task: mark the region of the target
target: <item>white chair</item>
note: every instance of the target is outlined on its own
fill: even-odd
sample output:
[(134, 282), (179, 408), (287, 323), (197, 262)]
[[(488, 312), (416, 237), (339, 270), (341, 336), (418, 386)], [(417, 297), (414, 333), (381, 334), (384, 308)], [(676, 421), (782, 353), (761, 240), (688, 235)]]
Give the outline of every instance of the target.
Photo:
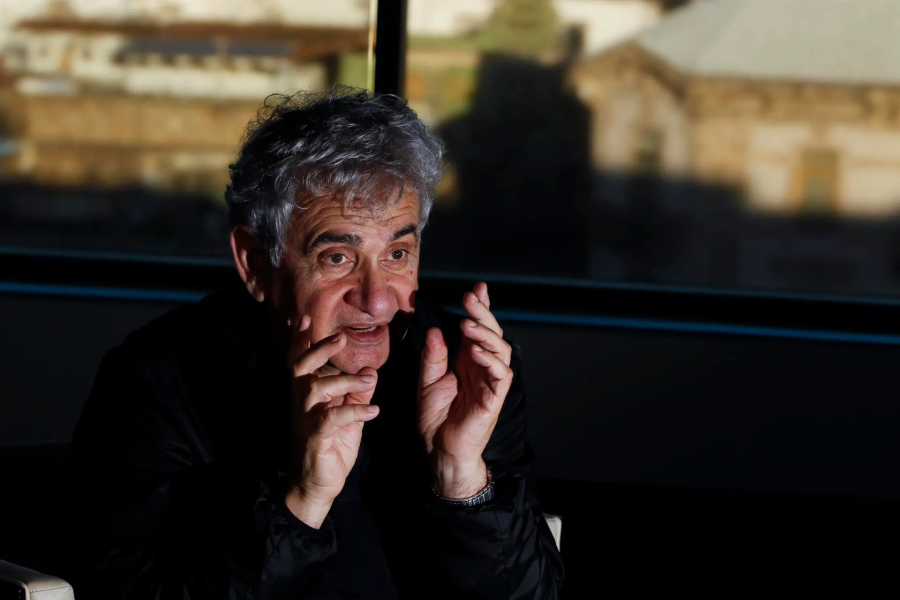
[(558, 516), (544, 513), (544, 517), (550, 529), (558, 549), (561, 549), (561, 537), (562, 519)]
[(18, 599), (25, 600), (74, 600), (73, 588), (64, 580), (19, 566), (5, 561), (0, 560), (0, 582), (5, 582), (13, 587), (19, 589)]

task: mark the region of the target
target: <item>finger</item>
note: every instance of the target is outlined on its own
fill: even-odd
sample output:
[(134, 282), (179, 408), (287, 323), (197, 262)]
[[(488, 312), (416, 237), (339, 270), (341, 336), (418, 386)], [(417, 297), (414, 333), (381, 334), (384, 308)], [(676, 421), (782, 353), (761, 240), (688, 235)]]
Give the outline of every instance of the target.
[(477, 345), (473, 345), (471, 349), (473, 360), (478, 364), (486, 368), (491, 380), (496, 381), (504, 381), (511, 380), (512, 376), (512, 370), (497, 355), (483, 349)]
[(293, 332), (288, 355), (289, 364), (293, 364), (310, 346), (310, 336), (311, 316), (303, 314), (300, 318)]
[(330, 402), (335, 399), (342, 398), (350, 393), (369, 392), (374, 390), (376, 383), (376, 377), (370, 374), (356, 375), (343, 374), (313, 379), (310, 383), (310, 390), (304, 403), (305, 409), (309, 410), (317, 404)]
[(334, 436), (337, 432), (341, 428), (354, 423), (363, 423), (372, 420), (378, 415), (379, 407), (375, 405), (346, 404), (341, 406), (329, 407), (324, 413), (318, 428), (314, 433), (313, 437), (325, 438)]
[(486, 282), (478, 282), (473, 289), (473, 293), (474, 293), (479, 301), (489, 308), (490, 308), (490, 300), (488, 294), (488, 290)]
[(294, 376), (298, 377), (314, 373), (326, 364), (330, 359), (341, 351), (345, 346), (347, 342), (347, 337), (342, 333), (338, 333), (317, 342), (313, 344), (294, 361), (292, 365)]
[(425, 347), (422, 354), (420, 377), (420, 389), (423, 389), (433, 384), (446, 374), (448, 367), (448, 349), (440, 330), (436, 328), (432, 328), (427, 331)]
[(376, 384), (371, 387), (370, 389), (358, 392), (352, 392), (348, 393), (345, 400), (345, 404), (368, 404), (370, 403), (376, 389), (377, 381), (377, 371), (373, 368), (369, 367), (365, 367), (357, 373), (357, 376), (371, 376), (376, 378)]
[(469, 319), (463, 319), (461, 322), (461, 329), (464, 336), (476, 342), (483, 348), (498, 355), (506, 365), (510, 365), (511, 355), (511, 346), (492, 330), (477, 323)]
[(311, 325), (311, 317), (308, 315), (302, 315), (300, 322), (299, 331), (304, 332), (308, 331)]
[(467, 292), (463, 299), (463, 306), (471, 318), (480, 324), (492, 330), (502, 337), (503, 331), (496, 319), (487, 306), (478, 298), (474, 292)]

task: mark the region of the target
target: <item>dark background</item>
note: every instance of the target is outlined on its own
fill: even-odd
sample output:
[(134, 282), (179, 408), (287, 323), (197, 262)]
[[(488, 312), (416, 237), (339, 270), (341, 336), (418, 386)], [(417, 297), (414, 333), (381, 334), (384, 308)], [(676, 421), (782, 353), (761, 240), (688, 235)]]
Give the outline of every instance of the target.
[[(536, 453), (545, 510), (563, 515), (563, 552), (568, 570), (567, 597), (582, 597), (583, 586), (634, 586), (655, 589), (716, 589), (720, 580), (739, 585), (805, 581), (808, 574), (849, 575), (864, 566), (876, 575), (889, 572), (877, 568), (900, 533), (895, 516), (900, 499), (897, 389), (900, 385), (893, 374), (898, 348), (889, 346), (511, 322), (505, 324), (509, 337), (523, 346), (530, 411), (530, 437)], [(174, 306), (174, 302), (7, 293), (0, 295), (0, 339), (4, 340), (0, 376), (5, 401), (0, 436), (5, 486), (0, 541), (2, 558), (64, 574), (65, 558), (60, 529), (65, 521), (64, 447), (44, 444), (68, 440), (102, 354), (135, 328)], [(24, 537), (40, 544), (17, 544)], [(828, 578), (805, 584), (826, 585)]]

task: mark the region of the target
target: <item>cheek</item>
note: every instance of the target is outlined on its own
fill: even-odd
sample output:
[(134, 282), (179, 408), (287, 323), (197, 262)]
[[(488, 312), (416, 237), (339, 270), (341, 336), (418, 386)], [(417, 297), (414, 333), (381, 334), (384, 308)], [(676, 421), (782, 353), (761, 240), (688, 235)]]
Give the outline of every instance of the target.
[(298, 313), (310, 315), (312, 322), (313, 335), (318, 339), (329, 335), (333, 327), (332, 323), (338, 313), (338, 307), (342, 300), (345, 290), (337, 286), (330, 286), (312, 290), (306, 289), (297, 289), (296, 294), (298, 302)]
[(416, 271), (411, 270), (402, 277), (398, 279), (394, 284), (395, 293), (398, 300), (398, 309), (402, 311), (407, 312), (412, 309), (414, 300), (414, 295), (417, 288), (417, 277)]

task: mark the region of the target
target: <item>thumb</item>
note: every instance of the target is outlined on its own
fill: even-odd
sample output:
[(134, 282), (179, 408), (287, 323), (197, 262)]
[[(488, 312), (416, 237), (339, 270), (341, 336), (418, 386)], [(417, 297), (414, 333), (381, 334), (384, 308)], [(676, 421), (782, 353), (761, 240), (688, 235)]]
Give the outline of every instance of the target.
[(448, 367), (448, 349), (440, 330), (436, 328), (432, 328), (427, 331), (425, 348), (422, 353), (420, 377), (420, 389), (423, 389), (433, 384), (446, 374)]

